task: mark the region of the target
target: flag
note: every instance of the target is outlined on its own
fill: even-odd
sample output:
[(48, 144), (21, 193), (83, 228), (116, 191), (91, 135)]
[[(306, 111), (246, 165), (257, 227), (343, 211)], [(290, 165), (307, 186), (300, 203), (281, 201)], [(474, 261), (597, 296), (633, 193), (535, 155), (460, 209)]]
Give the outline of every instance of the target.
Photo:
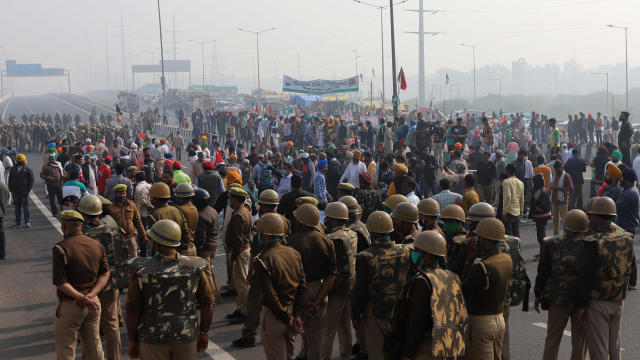
[(116, 104), (116, 119), (118, 123), (121, 122), (121, 117), (122, 113), (121, 109), (120, 109), (118, 104)]
[(401, 66), (400, 72), (398, 78), (399, 83), (400, 81), (400, 86), (401, 90), (406, 90), (407, 88), (407, 84), (405, 74), (403, 69)]
[(450, 81), (448, 73), (446, 73), (446, 82), (445, 80), (446, 85), (448, 85)]
[(268, 114), (270, 114), (271, 116), (272, 112), (272, 105), (271, 104), (269, 105)]

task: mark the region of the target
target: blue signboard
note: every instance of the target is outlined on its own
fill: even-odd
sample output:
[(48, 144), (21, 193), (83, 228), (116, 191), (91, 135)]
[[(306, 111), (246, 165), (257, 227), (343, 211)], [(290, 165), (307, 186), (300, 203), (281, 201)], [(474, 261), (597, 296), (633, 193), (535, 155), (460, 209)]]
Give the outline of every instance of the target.
[(15, 76), (64, 76), (64, 68), (43, 68), (41, 64), (19, 64), (14, 60), (6, 60), (6, 73), (8, 77)]

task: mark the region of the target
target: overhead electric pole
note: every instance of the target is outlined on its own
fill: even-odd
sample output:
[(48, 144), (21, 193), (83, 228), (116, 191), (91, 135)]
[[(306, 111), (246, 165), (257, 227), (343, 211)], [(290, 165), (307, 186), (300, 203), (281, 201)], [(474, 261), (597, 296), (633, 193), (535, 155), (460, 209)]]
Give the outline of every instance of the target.
[(398, 111), (399, 101), (397, 87), (396, 63), (395, 50), (395, 36), (394, 29), (393, 0), (389, 0), (390, 4), (389, 6), (390, 12), (390, 21), (391, 41), (392, 55), (393, 93), (392, 98), (394, 122), (398, 115)]
[(161, 67), (162, 74), (161, 78), (161, 82), (163, 93), (163, 109), (167, 111), (166, 96), (165, 74), (164, 69), (164, 53), (162, 35), (161, 15), (160, 6), (160, 0), (157, 0), (158, 12), (159, 25), (160, 45)]

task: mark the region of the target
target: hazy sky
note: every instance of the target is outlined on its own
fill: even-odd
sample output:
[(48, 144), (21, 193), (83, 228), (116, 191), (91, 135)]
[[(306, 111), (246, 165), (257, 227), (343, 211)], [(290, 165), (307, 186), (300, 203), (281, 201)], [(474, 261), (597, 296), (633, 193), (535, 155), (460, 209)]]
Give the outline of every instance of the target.
[[(323, 78), (346, 78), (355, 73), (354, 49), (358, 49), (358, 71), (368, 77), (373, 67), (378, 77), (380, 73), (380, 11), (348, 0), (252, 0), (161, 0), (165, 51), (173, 53), (172, 14), (176, 21), (178, 57), (192, 59), (194, 83), (201, 82), (201, 47), (187, 40), (216, 40), (215, 51), (218, 61), (216, 83), (222, 71), (226, 79), (245, 78), (246, 86), (252, 86), (256, 36), (236, 30), (240, 27), (257, 30), (273, 27), (278, 29), (261, 36), (261, 73), (264, 85), (273, 83), (285, 73), (296, 77), (298, 73), (296, 52), (300, 54), (302, 79)], [(605, 27), (609, 23), (629, 26), (629, 66), (640, 65), (640, 57), (635, 57), (634, 46), (640, 36), (640, 2), (632, 0), (544, 0), (532, 1), (510, 0), (473, 0), (441, 1), (425, 1), (424, 8), (444, 10), (436, 15), (425, 15), (425, 31), (439, 31), (447, 34), (425, 39), (428, 73), (444, 66), (464, 71), (472, 69), (471, 50), (457, 45), (461, 43), (477, 44), (477, 64), (503, 64), (510, 68), (511, 62), (523, 56), (529, 64), (561, 63), (572, 58), (587, 67), (624, 61), (624, 31)], [(70, 69), (75, 93), (105, 87), (105, 24), (109, 33), (111, 87), (122, 84), (122, 64), (120, 32), (120, 14), (124, 22), (126, 66), (128, 72), (132, 63), (148, 63), (160, 57), (156, 0), (57, 0), (3, 0), (0, 23), (0, 58), (14, 59), (21, 63), (41, 63), (47, 67), (62, 67)], [(417, 36), (403, 31), (418, 31), (418, 15), (405, 9), (418, 9), (418, 0), (411, 0), (395, 7), (397, 67), (403, 66), (408, 75), (417, 75)], [(15, 87), (39, 86), (43, 89), (65, 89), (66, 82), (59, 79), (45, 80), (21, 80)], [(389, 17), (387, 9), (384, 16), (387, 87), (390, 90), (390, 56)], [(213, 80), (213, 44), (205, 47), (207, 83)], [(370, 0), (371, 4), (388, 4), (388, 0)], [(127, 73), (129, 89), (132, 75)]]

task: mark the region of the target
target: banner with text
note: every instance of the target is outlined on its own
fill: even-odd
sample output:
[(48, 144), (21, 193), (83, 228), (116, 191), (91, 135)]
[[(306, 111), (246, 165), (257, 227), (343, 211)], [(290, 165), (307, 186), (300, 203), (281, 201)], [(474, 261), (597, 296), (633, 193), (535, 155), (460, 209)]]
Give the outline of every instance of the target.
[(346, 92), (357, 92), (359, 88), (359, 79), (357, 75), (350, 78), (338, 80), (324, 80), (320, 79), (308, 81), (298, 80), (286, 75), (283, 75), (283, 91), (308, 94), (319, 95)]

